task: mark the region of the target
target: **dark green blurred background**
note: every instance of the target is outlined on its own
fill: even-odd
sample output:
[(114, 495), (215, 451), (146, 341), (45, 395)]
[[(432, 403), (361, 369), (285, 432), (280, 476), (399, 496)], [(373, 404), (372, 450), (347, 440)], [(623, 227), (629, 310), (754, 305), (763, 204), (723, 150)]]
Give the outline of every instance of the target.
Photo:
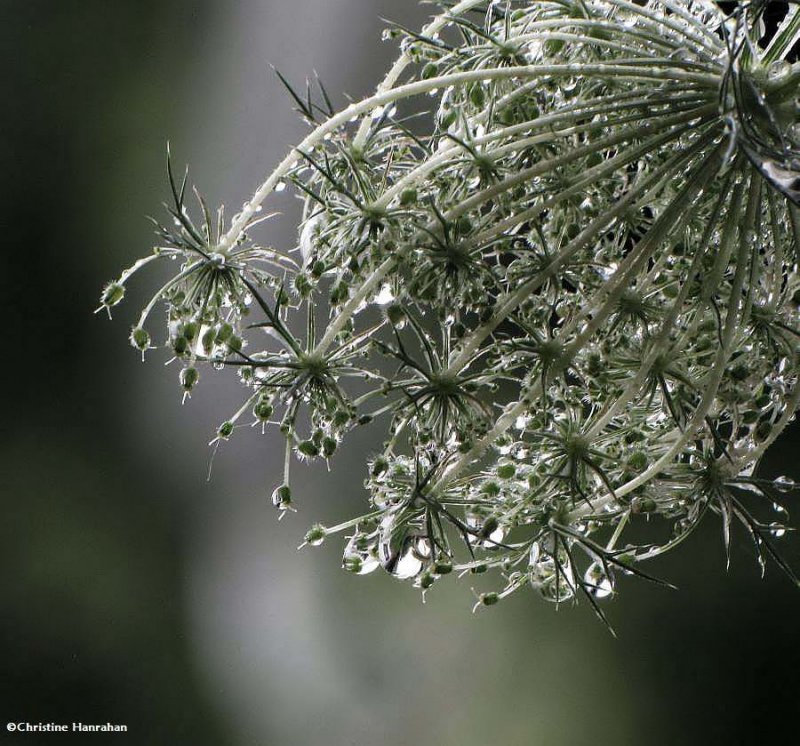
[[(297, 480), (303, 511), (278, 525), (268, 499), (281, 458), (274, 440), (251, 434), (218, 453), (211, 483), (207, 483), (208, 442), (239, 394), (233, 381), (210, 381), (182, 408), (173, 370), (155, 353), (143, 367), (125, 340), (137, 304), (125, 304), (113, 322), (92, 314), (101, 285), (150, 248), (152, 237), (144, 214), (157, 214), (166, 195), (164, 157), (166, 138), (211, 200), (239, 204), (303, 130), (267, 67), (271, 61), (297, 82), (317, 68), (331, 91), (367, 94), (395, 51), (379, 41), (381, 14), (417, 26), (427, 13), (410, 0), (183, 0), (0, 0), (2, 255), (0, 283), (3, 353), (0, 552), (0, 743), (58, 743), (63, 735), (8, 735), (5, 721), (124, 722), (131, 730), (125, 737), (83, 736), (79, 743), (265, 745), (358, 744), (473, 746), (479, 744), (618, 745), (795, 743), (800, 684), (799, 593), (773, 566), (761, 582), (752, 551), (740, 536), (727, 574), (719, 527), (710, 523), (680, 552), (651, 569), (681, 586), (673, 593), (629, 579), (606, 609), (619, 634), (614, 640), (585, 607), (553, 609), (530, 593), (473, 617), (468, 579), (433, 592), (423, 607), (417, 592), (380, 574), (362, 580), (340, 572), (338, 544), (298, 553), (294, 550), (309, 524), (345, 517), (362, 504), (361, 461), (375, 433), (360, 436), (361, 451), (339, 459), (331, 476), (313, 468)], [(761, 473), (800, 476), (797, 427), (768, 457)], [(286, 225), (269, 234), (276, 246), (292, 247), (292, 234)], [(800, 568), (799, 540), (789, 536), (785, 553)], [(142, 299), (150, 278), (131, 288)]]

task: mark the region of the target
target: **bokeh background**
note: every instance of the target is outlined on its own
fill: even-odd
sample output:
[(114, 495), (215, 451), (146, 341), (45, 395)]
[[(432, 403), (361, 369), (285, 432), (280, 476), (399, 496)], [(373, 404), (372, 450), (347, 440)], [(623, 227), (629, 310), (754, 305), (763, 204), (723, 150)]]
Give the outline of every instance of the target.
[[(317, 69), (331, 92), (361, 96), (371, 91), (396, 50), (380, 40), (381, 15), (418, 27), (432, 9), (406, 0), (0, 0), (0, 122), (2, 405), (0, 460), (0, 743), (51, 744), (65, 737), (6, 734), (5, 721), (122, 722), (131, 729), (125, 737), (83, 736), (80, 742), (233, 746), (549, 744), (556, 745), (790, 744), (800, 696), (799, 592), (772, 566), (762, 582), (751, 549), (740, 535), (727, 573), (719, 526), (710, 521), (681, 551), (651, 568), (681, 587), (674, 593), (630, 579), (606, 609), (619, 635), (615, 640), (584, 606), (555, 608), (524, 592), (486, 613), (471, 615), (470, 579), (436, 588), (423, 606), (416, 591), (381, 574), (359, 579), (339, 571), (339, 543), (296, 552), (307, 526), (344, 518), (363, 505), (362, 462), (376, 433), (364, 433), (329, 475), (322, 469), (297, 470), (301, 512), (278, 524), (268, 498), (282, 459), (277, 440), (251, 433), (218, 451), (210, 483), (206, 479), (214, 430), (239, 399), (236, 383), (208, 376), (189, 404), (181, 406), (175, 370), (154, 353), (143, 366), (125, 338), (137, 304), (123, 305), (113, 322), (92, 314), (100, 286), (150, 247), (153, 235), (144, 214), (158, 214), (167, 193), (163, 162), (168, 137), (177, 163), (190, 162), (194, 180), (213, 203), (239, 204), (304, 130), (268, 63), (299, 83)], [(768, 455), (762, 474), (800, 476), (797, 427)], [(293, 247), (290, 221), (268, 228), (276, 246)], [(787, 556), (800, 568), (797, 538), (784, 540)], [(151, 278), (133, 284), (130, 296), (143, 298)]]

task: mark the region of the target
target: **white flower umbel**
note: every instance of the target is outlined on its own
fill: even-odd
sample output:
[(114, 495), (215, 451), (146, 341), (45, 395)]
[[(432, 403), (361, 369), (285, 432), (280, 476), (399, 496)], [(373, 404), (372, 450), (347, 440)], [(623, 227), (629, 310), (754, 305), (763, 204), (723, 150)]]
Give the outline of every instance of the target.
[[(336, 527), (312, 527), (307, 545), (347, 531), (344, 568), (361, 575), (379, 567), (426, 590), (450, 572), (500, 571), (502, 587), (479, 596), (479, 605), (493, 605), (516, 589), (533, 587), (554, 603), (584, 597), (603, 618), (598, 601), (613, 595), (620, 575), (645, 575), (641, 562), (676, 546), (709, 514), (720, 516), (726, 547), (734, 524), (744, 525), (762, 561), (771, 557), (798, 583), (775, 549), (795, 486), (756, 477), (758, 460), (793, 419), (798, 406), (800, 204), (800, 66), (790, 63), (800, 30), (798, 5), (764, 38), (757, 2), (726, 13), (713, 3), (682, 0), (548, 2), (466, 0), (446, 7), (421, 33), (390, 28), (403, 54), (373, 96), (335, 112), (323, 87), (291, 95), (312, 129), (229, 222), (200, 202), (198, 223), (185, 207), (186, 184), (170, 172), (172, 224), (158, 229), (159, 247), (104, 290), (101, 308), (119, 304), (132, 274), (159, 257), (180, 258), (177, 274), (148, 302), (130, 341), (143, 352), (155, 344), (146, 324), (158, 303), (167, 307), (167, 349), (185, 364), (179, 380), (187, 395), (198, 383), (203, 364), (235, 370), (246, 392), (242, 407), (219, 428), (215, 442), (229, 439), (242, 423), (276, 424), (286, 439), (285, 474), (273, 497), (280, 512), (292, 508), (291, 471), (295, 460), (331, 459), (351, 429), (373, 421), (385, 431), (384, 447), (367, 464), (371, 510)], [(296, 248), (279, 252), (257, 245), (252, 232), (273, 192), (294, 189), (304, 204)]]

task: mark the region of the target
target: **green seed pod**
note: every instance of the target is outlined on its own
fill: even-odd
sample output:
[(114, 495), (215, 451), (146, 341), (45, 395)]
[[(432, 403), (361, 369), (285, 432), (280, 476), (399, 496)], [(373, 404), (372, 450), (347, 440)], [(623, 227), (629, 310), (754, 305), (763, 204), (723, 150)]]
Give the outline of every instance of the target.
[(749, 425), (755, 424), (759, 418), (759, 413), (755, 411), (750, 410), (743, 412), (742, 419), (742, 423)]
[(210, 354), (214, 346), (216, 339), (216, 331), (213, 329), (208, 329), (203, 335), (201, 340), (201, 344), (202, 348), (206, 355)]
[(484, 88), (484, 84), (480, 82), (472, 84), (469, 93), (469, 98), (471, 103), (478, 109), (482, 109), (485, 107), (486, 99), (486, 92)]
[(458, 117), (458, 112), (454, 109), (450, 109), (443, 113), (440, 119), (439, 123), (442, 130), (448, 130), (456, 121)]
[(327, 535), (327, 531), (326, 527), (320, 524), (316, 524), (305, 534), (305, 542), (311, 546), (320, 546), (324, 541)]
[(112, 282), (106, 285), (101, 296), (101, 305), (107, 308), (115, 306), (123, 300), (125, 293), (125, 289), (123, 285), (117, 282)]
[(487, 606), (491, 606), (496, 605), (499, 601), (499, 595), (495, 592), (488, 592), (480, 595), (479, 599), (482, 605)]
[(272, 503), (277, 509), (282, 511), (289, 510), (292, 504), (291, 488), (286, 484), (282, 484), (272, 492)]
[(199, 373), (195, 367), (187, 367), (180, 372), (179, 377), (180, 383), (184, 390), (188, 392), (192, 390), (199, 380)]
[(642, 497), (640, 498), (636, 498), (632, 503), (631, 508), (633, 513), (651, 513), (657, 511), (657, 503), (652, 498)]
[(418, 580), (419, 587), (424, 590), (429, 589), (434, 583), (436, 579), (435, 575), (429, 571), (425, 570), (421, 575)]
[(231, 421), (225, 421), (218, 429), (217, 434), (219, 438), (227, 440), (232, 434), (234, 429), (234, 423)]
[(478, 538), (484, 540), (491, 536), (497, 529), (499, 525), (498, 519), (494, 516), (489, 516), (481, 527), (478, 533)]
[(135, 327), (131, 330), (130, 337), (130, 343), (137, 349), (144, 351), (149, 348), (151, 339), (150, 335), (143, 327)]
[(232, 353), (237, 353), (241, 351), (243, 347), (243, 342), (242, 338), (236, 335), (230, 337), (227, 343), (228, 350)]
[(343, 558), (342, 566), (345, 571), (355, 574), (360, 574), (364, 565), (362, 558), (357, 555), (348, 555)]
[(187, 339), (182, 336), (174, 338), (172, 342), (173, 350), (178, 357), (182, 357), (188, 354), (190, 345)]
[(326, 459), (332, 457), (337, 449), (338, 445), (336, 439), (327, 436), (323, 438), (321, 446), (322, 454)]
[(335, 428), (339, 428), (343, 427), (350, 422), (351, 416), (346, 410), (340, 409), (334, 412), (332, 419), (332, 423)]
[(473, 230), (473, 225), (471, 220), (466, 216), (462, 216), (457, 220), (456, 224), (456, 228), (459, 234), (463, 236), (469, 233)]
[(261, 422), (265, 422), (269, 420), (274, 411), (274, 407), (269, 399), (265, 397), (261, 397), (256, 403), (253, 410), (253, 413), (257, 420)]
[(418, 199), (418, 193), (417, 189), (413, 188), (408, 188), (403, 190), (400, 196), (400, 204), (403, 206), (408, 206), (416, 203)]
[(758, 441), (763, 441), (768, 438), (772, 431), (772, 424), (767, 421), (762, 421), (757, 424), (754, 436)]
[(303, 456), (310, 458), (314, 458), (319, 455), (319, 447), (311, 440), (306, 440), (299, 443), (297, 447), (298, 452)]
[(507, 480), (513, 478), (516, 474), (516, 466), (511, 463), (505, 463), (498, 466), (497, 470), (497, 474), (500, 479)]
[(628, 466), (635, 471), (640, 471), (646, 468), (649, 462), (647, 454), (642, 451), (634, 451), (628, 459)]
[(388, 469), (389, 464), (386, 458), (382, 456), (378, 456), (373, 462), (371, 470), (371, 475), (374, 477), (380, 476), (382, 474)]
[(230, 339), (234, 332), (233, 326), (230, 323), (226, 322), (221, 325), (217, 331), (216, 338), (217, 343), (222, 344), (226, 343)]
[(439, 575), (447, 575), (453, 572), (453, 567), (452, 563), (446, 560), (441, 560), (436, 562), (434, 566), (434, 572)]
[(193, 321), (188, 321), (183, 325), (182, 332), (183, 336), (191, 343), (196, 338), (200, 328), (198, 323)]
[(436, 77), (438, 74), (438, 66), (433, 63), (426, 64), (421, 73), (421, 79), (426, 80)]
[(303, 298), (307, 297), (311, 294), (313, 287), (308, 277), (304, 274), (300, 273), (295, 276), (294, 281), (294, 287), (296, 292)]

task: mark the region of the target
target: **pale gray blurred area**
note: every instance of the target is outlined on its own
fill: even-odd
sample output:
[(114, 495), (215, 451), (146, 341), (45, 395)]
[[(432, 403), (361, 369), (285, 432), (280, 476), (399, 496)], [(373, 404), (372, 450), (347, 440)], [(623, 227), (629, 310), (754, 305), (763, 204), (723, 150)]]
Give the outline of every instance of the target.
[[(530, 593), (472, 615), (474, 578), (450, 579), (433, 588), (423, 606), (419, 592), (379, 571), (366, 578), (349, 576), (340, 569), (342, 537), (334, 537), (320, 548), (296, 550), (310, 524), (341, 521), (367, 508), (363, 480), (367, 453), (382, 440), (381, 423), (353, 436), (331, 468), (294, 466), (293, 487), (299, 511), (279, 523), (270, 502), (271, 489), (280, 481), (283, 442), (275, 435), (241, 427), (214, 457), (212, 481), (204, 482), (215, 427), (241, 405), (243, 391), (231, 375), (207, 373), (192, 400), (181, 407), (173, 366), (167, 375), (154, 357), (136, 372), (136, 431), (130, 437), (148, 460), (169, 458), (169, 468), (181, 474), (186, 499), (192, 506), (185, 563), (185, 602), (196, 665), (231, 734), (231, 743), (294, 746), (539, 744), (566, 746), (586, 744), (638, 744), (672, 714), (659, 706), (657, 689), (647, 686), (647, 660), (624, 657), (625, 635), (641, 640), (658, 633), (658, 611), (675, 601), (675, 594), (633, 581), (622, 584), (632, 601), (630, 610), (615, 600), (608, 604), (615, 620), (622, 618), (623, 642), (615, 640), (586, 607), (556, 609)], [(297, 86), (316, 70), (339, 107), (372, 91), (396, 55), (396, 42), (381, 42), (382, 15), (417, 28), (434, 8), (408, 0), (238, 0), (219, 4), (198, 45), (182, 131), (171, 140), (176, 162), (190, 162), (193, 179), (210, 200), (236, 209), (307, 130), (269, 66), (271, 62)], [(291, 217), (268, 224), (260, 237), (285, 251), (295, 246)], [(722, 573), (722, 551), (714, 536), (714, 573)], [(648, 598), (650, 607), (635, 609), (635, 599)]]

